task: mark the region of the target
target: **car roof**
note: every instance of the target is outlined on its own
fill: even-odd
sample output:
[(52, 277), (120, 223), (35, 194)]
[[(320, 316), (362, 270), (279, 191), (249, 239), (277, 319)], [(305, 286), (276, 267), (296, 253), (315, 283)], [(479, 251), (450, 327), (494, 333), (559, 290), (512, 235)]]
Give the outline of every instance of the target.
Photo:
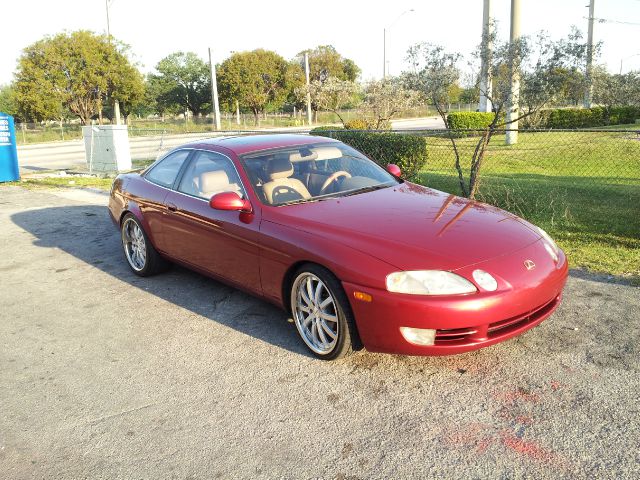
[(264, 150), (278, 148), (321, 143), (336, 142), (336, 140), (330, 138), (301, 134), (253, 134), (249, 135), (241, 135), (221, 137), (215, 137), (208, 139), (195, 142), (182, 147), (204, 148), (206, 149), (217, 146), (223, 147), (234, 152), (237, 155), (242, 155), (248, 153)]

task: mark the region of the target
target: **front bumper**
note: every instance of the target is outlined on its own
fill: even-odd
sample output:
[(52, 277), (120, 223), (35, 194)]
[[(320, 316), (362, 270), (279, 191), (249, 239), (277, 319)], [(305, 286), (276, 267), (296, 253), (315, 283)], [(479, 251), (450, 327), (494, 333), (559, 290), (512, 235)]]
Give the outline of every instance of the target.
[[(568, 265), (563, 254), (561, 265), (530, 284), (514, 285), (497, 292), (479, 292), (475, 294), (440, 297), (405, 295), (343, 282), (344, 287), (350, 301), (361, 339), (366, 349), (370, 351), (412, 355), (446, 355), (457, 354), (489, 346), (516, 336), (538, 325), (552, 314), (559, 305), (568, 273)], [(407, 342), (399, 331), (402, 326), (406, 327), (437, 330), (434, 346), (419, 346)], [(357, 301), (353, 295), (356, 291), (371, 294), (372, 302)]]

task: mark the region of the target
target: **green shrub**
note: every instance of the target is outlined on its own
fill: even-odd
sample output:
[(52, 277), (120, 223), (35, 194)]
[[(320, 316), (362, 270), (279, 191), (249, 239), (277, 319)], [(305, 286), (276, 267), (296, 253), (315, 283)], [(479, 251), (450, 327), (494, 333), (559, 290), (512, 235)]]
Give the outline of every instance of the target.
[(448, 128), (455, 130), (471, 129), (484, 130), (490, 125), (494, 118), (495, 113), (489, 112), (452, 112), (447, 115), (447, 124)]
[(551, 109), (541, 111), (539, 125), (523, 123), (525, 127), (559, 129), (566, 129), (589, 128), (610, 125), (634, 123), (640, 116), (640, 108), (636, 107), (627, 106), (623, 107), (614, 107), (607, 109), (600, 107), (594, 107), (589, 109), (579, 108)]
[(391, 130), (391, 121), (382, 121), (379, 126), (377, 121), (372, 119), (358, 118), (353, 120), (352, 120), (345, 123), (345, 129), (350, 130)]
[(418, 178), (420, 170), (427, 164), (427, 142), (425, 138), (416, 136), (382, 132), (366, 132), (354, 130), (336, 130), (332, 131), (320, 130), (312, 132), (318, 135), (336, 139), (360, 151), (384, 168), (390, 163), (398, 165), (402, 171), (405, 179), (412, 181)]
[(609, 110), (608, 115), (609, 113), (608, 123), (609, 125), (622, 124), (626, 124), (635, 123), (636, 119), (640, 117), (640, 110), (638, 107), (628, 106), (623, 106), (621, 107), (613, 107)]
[(372, 128), (371, 126), (366, 120), (362, 119), (353, 119), (353, 120), (346, 122), (344, 126), (346, 130), (368, 130)]
[(344, 127), (330, 126), (319, 126), (314, 128), (308, 132), (312, 135), (317, 134), (320, 132), (331, 131), (342, 130), (343, 128)]

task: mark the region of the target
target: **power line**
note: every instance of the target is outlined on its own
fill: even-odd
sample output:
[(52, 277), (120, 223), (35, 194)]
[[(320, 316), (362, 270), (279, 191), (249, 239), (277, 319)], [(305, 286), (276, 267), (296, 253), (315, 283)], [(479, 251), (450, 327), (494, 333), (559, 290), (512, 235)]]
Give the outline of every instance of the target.
[[(627, 25), (636, 26), (640, 26), (640, 23), (622, 21), (607, 19), (603, 19), (594, 17), (593, 20), (599, 23), (610, 23)], [(589, 19), (589, 17), (588, 17), (584, 17), (582, 18)]]

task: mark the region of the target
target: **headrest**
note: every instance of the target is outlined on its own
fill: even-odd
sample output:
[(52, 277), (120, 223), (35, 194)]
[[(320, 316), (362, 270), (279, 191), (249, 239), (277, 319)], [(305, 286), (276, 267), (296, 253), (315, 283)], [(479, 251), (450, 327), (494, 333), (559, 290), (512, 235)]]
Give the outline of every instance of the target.
[(341, 150), (337, 147), (331, 146), (320, 146), (312, 149), (311, 148), (312, 152), (316, 154), (316, 160), (329, 160), (333, 159), (342, 158), (343, 155)]
[(205, 172), (200, 175), (200, 188), (201, 192), (215, 192), (224, 190), (229, 187), (229, 179), (227, 174), (224, 170), (215, 171)]
[(273, 180), (290, 177), (293, 173), (294, 169), (288, 155), (286, 156), (277, 156), (267, 163), (267, 174), (270, 180)]

